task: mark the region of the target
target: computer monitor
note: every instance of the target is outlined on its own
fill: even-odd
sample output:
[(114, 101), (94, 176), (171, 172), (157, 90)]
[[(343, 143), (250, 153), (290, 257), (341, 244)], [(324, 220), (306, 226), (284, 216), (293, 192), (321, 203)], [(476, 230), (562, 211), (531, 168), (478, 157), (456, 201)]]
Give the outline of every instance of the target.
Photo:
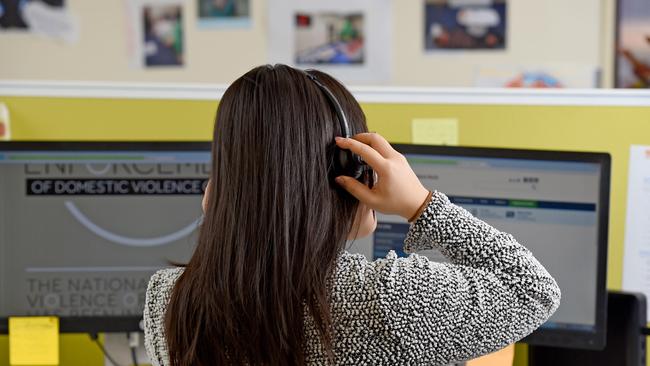
[(7, 333), (7, 316), (58, 315), (62, 332), (113, 332), (138, 330), (144, 304), (144, 295), (149, 278), (157, 269), (170, 266), (172, 262), (184, 263), (190, 258), (196, 239), (196, 229), (202, 213), (200, 203), (207, 182), (210, 159), (210, 144), (206, 142), (173, 142), (165, 143), (143, 142), (65, 142), (1, 142), (0, 151), (0, 333)]
[[(606, 304), (606, 272), (610, 163), (609, 154), (475, 148), (393, 145), (406, 156), (412, 168), (426, 187), (446, 193), (452, 202), (465, 208), (475, 216), (499, 229), (512, 234), (535, 255), (557, 281), (562, 291), (561, 306), (548, 321), (524, 340), (528, 344), (591, 349), (603, 348), (605, 340)], [(377, 228), (371, 237), (354, 241), (348, 250), (364, 254), (369, 259), (383, 258), (391, 249), (403, 257), (402, 244), (410, 225), (400, 217), (379, 214)], [(435, 261), (446, 261), (438, 251), (428, 250), (420, 253)]]

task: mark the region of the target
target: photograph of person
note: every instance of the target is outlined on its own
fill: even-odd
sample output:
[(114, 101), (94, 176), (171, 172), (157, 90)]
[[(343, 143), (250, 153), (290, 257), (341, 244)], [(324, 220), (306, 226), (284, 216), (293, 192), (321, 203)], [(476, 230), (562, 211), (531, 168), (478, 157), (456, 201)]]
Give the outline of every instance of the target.
[(430, 51), (441, 49), (505, 49), (507, 28), (506, 19), (506, 0), (496, 0), (489, 2), (478, 0), (459, 1), (437, 0), (425, 0), (425, 17), (424, 28), (425, 50)]
[(364, 64), (364, 15), (360, 13), (302, 13), (295, 14), (295, 64)]
[(621, 88), (650, 88), (650, 3), (646, 0), (619, 0), (618, 7), (618, 44), (616, 66), (616, 87)]
[(182, 10), (180, 5), (147, 5), (142, 8), (143, 25), (143, 33), (144, 63), (145, 67), (174, 66), (182, 66), (184, 63), (184, 51), (182, 17)]

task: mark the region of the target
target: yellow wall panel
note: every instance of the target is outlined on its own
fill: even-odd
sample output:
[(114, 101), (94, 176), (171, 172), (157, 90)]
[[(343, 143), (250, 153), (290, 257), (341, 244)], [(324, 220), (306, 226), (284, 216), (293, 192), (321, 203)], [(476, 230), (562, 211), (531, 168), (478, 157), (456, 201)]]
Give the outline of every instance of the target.
[(0, 97), (0, 100), (6, 103), (10, 111), (13, 138), (17, 140), (183, 140), (210, 139), (217, 102), (212, 102), (161, 100), (111, 99), (85, 99), (36, 97), (38, 98)]

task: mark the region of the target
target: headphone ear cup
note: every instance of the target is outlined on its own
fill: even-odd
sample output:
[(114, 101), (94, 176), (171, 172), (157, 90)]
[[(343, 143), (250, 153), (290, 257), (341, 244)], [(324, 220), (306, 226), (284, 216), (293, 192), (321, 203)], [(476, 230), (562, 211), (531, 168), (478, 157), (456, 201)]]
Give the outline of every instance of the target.
[(350, 176), (358, 180), (361, 179), (362, 176), (364, 172), (364, 165), (365, 165), (360, 157), (356, 154), (354, 154), (348, 151), (350, 154), (349, 177)]
[(364, 172), (364, 168), (362, 165), (354, 164), (351, 168), (351, 172), (350, 176), (351, 176), (358, 180), (361, 178)]
[(336, 149), (333, 156), (334, 176), (347, 175), (346, 169), (348, 165), (348, 155), (346, 151), (337, 147), (334, 149)]
[(337, 148), (335, 155), (335, 175), (344, 175), (352, 177), (358, 179), (363, 175), (364, 169), (363, 164), (360, 157), (348, 150)]

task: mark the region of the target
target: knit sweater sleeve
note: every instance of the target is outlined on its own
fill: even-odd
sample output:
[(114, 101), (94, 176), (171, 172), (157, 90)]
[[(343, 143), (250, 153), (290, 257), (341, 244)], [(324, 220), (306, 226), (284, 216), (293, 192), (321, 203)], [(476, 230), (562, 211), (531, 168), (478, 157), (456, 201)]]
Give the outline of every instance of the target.
[(178, 278), (182, 274), (183, 268), (160, 269), (151, 277), (146, 291), (145, 302), (145, 306), (143, 312), (144, 338), (144, 345), (152, 366), (165, 366), (169, 365), (169, 360), (164, 328), (166, 307), (170, 299), (174, 284)]
[(404, 244), (405, 253), (434, 248), (440, 250), (451, 263), (430, 262), (426, 257), (412, 254), (407, 258), (398, 258), (392, 253), (387, 258), (363, 264), (365, 287), (370, 285), (379, 304), (386, 328), (384, 334), (392, 354), (399, 355), (399, 363), (428, 364), (442, 364), (469, 359), (495, 351), (526, 336), (548, 319), (559, 306), (560, 290), (555, 281), (530, 252), (509, 234), (501, 232), (473, 216), (462, 208), (451, 203), (443, 193), (435, 192), (424, 212), (411, 226)]

